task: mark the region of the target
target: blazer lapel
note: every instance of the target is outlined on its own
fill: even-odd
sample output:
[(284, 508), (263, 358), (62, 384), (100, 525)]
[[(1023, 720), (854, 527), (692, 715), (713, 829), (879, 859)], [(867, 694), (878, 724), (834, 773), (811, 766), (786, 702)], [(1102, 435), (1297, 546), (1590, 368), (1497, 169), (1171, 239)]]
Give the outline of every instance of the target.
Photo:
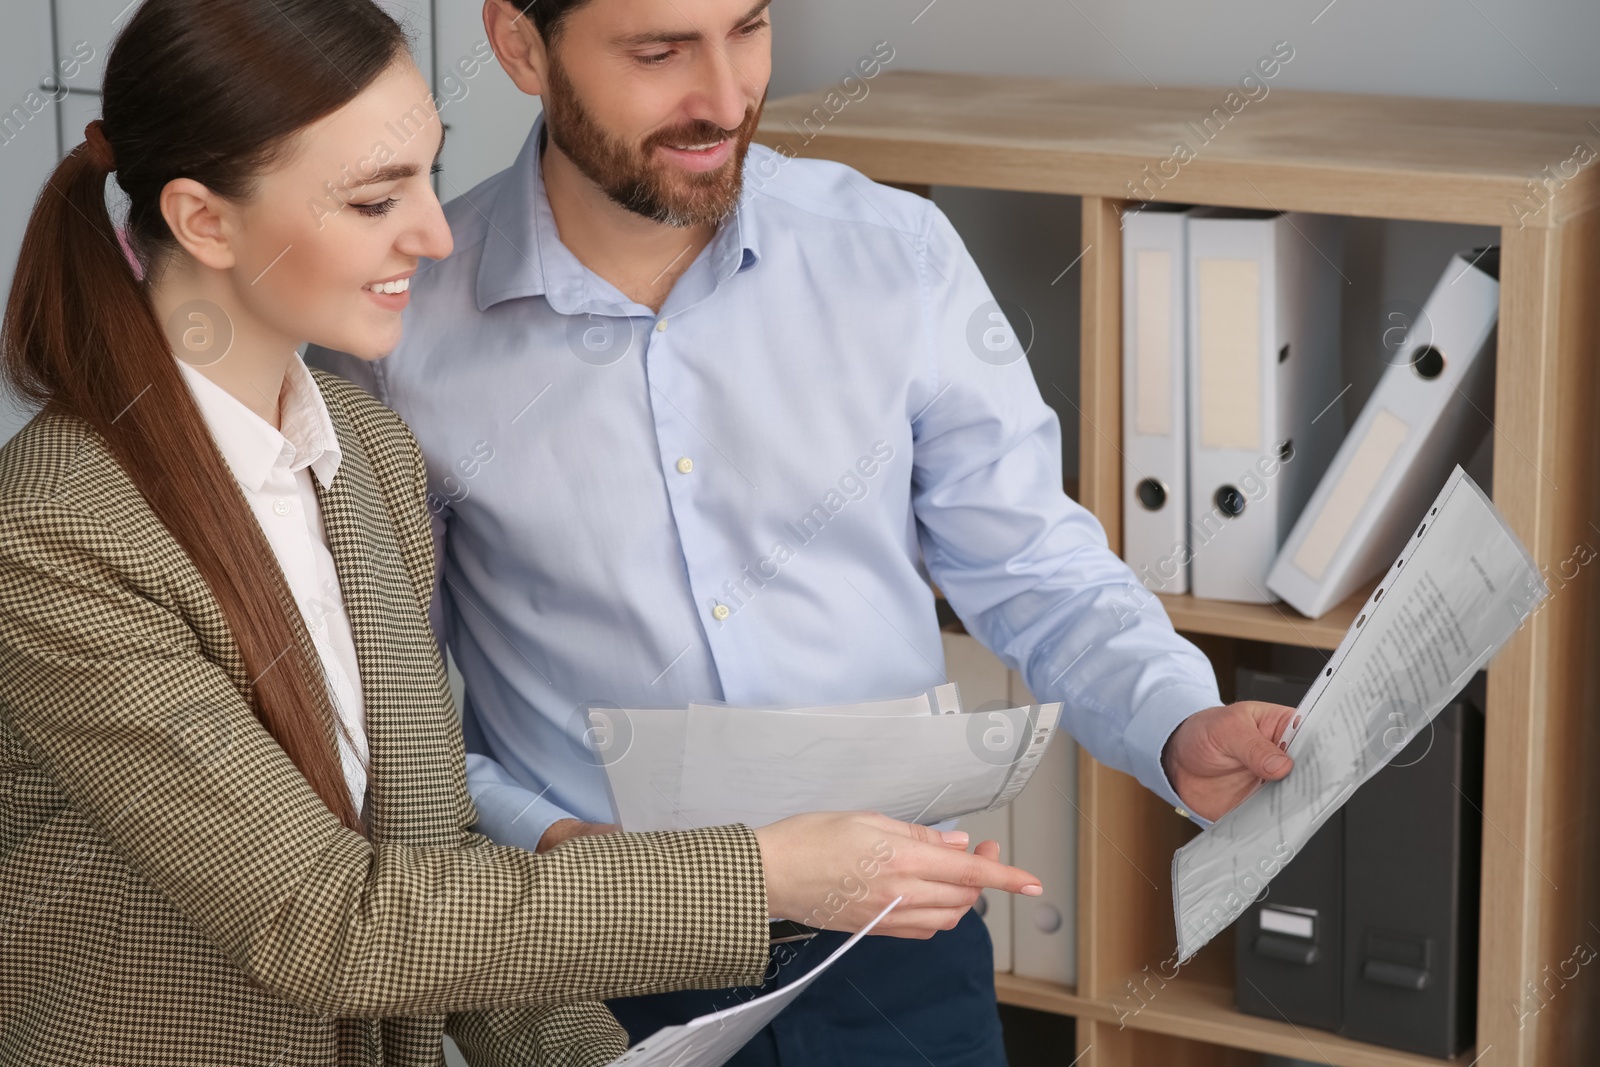
[(442, 764), (450, 751), (449, 708), (432, 670), (437, 649), (415, 599), (387, 508), (362, 441), (337, 405), (330, 405), (343, 457), (331, 486), (316, 485), (323, 521), (358, 659), (369, 748), (369, 820), (374, 840), (421, 845), (452, 844), (457, 830), (442, 818), (437, 790), (444, 769), (418, 759), (432, 752)]

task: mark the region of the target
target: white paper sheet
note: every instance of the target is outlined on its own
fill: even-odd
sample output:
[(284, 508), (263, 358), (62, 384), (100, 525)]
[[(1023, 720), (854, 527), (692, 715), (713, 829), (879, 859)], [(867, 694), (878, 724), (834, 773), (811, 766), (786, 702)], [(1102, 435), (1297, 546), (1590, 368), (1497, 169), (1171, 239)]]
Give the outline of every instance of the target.
[(704, 1015), (684, 1024), (667, 1027), (653, 1034), (612, 1062), (611, 1067), (721, 1067), (829, 967), (868, 933), (901, 901), (897, 898), (864, 928), (854, 935), (808, 973), (784, 987), (733, 1007)]
[(1242, 914), (1276, 874), (1355, 790), (1397, 755), (1498, 651), (1549, 592), (1536, 564), (1477, 485), (1457, 466), (1422, 523), (1373, 594), (1300, 705), (1282, 744), (1297, 763), (1285, 779), (1263, 784), (1253, 795), (1175, 853), (1171, 872), (1180, 961), (1185, 961)]
[(686, 829), (742, 822), (756, 828), (805, 811), (869, 810), (928, 825), (1006, 804), (1023, 788), (1054, 735), (1060, 716), (1060, 704), (962, 713), (932, 713), (937, 700), (921, 713), (908, 713), (904, 706), (863, 705), (782, 711), (700, 705), (681, 710), (592, 710), (599, 759), (605, 768), (616, 820), (629, 831)]
[[(778, 711), (794, 713), (849, 715), (923, 715), (960, 713), (962, 709), (957, 683), (943, 684), (910, 697), (843, 705), (754, 708), (746, 707), (742, 710)], [(688, 707), (691, 712), (699, 708), (725, 709), (737, 707), (726, 703), (691, 703)]]

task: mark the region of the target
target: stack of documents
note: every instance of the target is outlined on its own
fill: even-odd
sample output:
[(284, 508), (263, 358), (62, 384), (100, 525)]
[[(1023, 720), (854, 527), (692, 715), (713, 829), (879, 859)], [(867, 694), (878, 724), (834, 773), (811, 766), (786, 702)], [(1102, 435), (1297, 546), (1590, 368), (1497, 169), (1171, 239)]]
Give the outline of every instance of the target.
[(628, 831), (679, 830), (741, 822), (756, 828), (805, 812), (871, 810), (905, 821), (929, 824), (1006, 805), (1023, 789), (1057, 730), (1061, 704), (962, 712), (956, 687), (948, 684), (910, 698), (837, 706), (773, 709), (694, 704), (682, 709), (590, 709), (591, 739), (606, 772), (616, 820)]
[(897, 898), (865, 927), (854, 935), (811, 971), (785, 987), (729, 1008), (698, 1017), (684, 1024), (665, 1027), (627, 1051), (607, 1067), (719, 1067), (733, 1057), (742, 1047), (806, 989), (810, 984), (875, 927), (882, 918), (901, 901)]
[(1185, 961), (1242, 914), (1276, 874), (1357, 789), (1406, 747), (1485, 665), (1550, 592), (1531, 556), (1476, 484), (1458, 466), (1299, 706), (1279, 744), (1297, 761), (1286, 778), (1263, 786), (1174, 855), (1172, 875), (1180, 960)]

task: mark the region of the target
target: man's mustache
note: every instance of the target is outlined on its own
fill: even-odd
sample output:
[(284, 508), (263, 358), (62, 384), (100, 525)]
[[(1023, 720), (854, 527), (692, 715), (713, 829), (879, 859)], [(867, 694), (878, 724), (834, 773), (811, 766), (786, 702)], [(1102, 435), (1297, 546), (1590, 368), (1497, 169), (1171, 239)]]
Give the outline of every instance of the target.
[(664, 131), (652, 136), (646, 143), (646, 147), (707, 144), (727, 139), (737, 139), (754, 124), (757, 112), (754, 107), (748, 109), (744, 121), (735, 129), (726, 129), (707, 121), (700, 121)]

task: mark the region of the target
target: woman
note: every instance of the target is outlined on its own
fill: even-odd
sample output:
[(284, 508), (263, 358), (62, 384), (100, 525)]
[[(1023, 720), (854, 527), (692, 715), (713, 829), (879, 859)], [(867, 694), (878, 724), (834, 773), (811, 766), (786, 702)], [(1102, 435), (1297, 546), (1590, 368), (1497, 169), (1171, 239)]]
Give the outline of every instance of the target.
[[(757, 983), (768, 964), (768, 917), (830, 916), (835, 928), (858, 929), (891, 898), (906, 898), (879, 929), (916, 938), (953, 925), (983, 885), (1036, 893), (1035, 879), (945, 836), (869, 814), (808, 815), (763, 828), (581, 838), (539, 857), (470, 833), (476, 815), (464, 789), (462, 740), (427, 617), (434, 576), (421, 458), (403, 424), (362, 392), (304, 367), (295, 350), (305, 340), (375, 358), (397, 341), (406, 280), (422, 258), (449, 254), (449, 234), (426, 177), (441, 141), (437, 116), (398, 27), (367, 0), (146, 0), (109, 55), (100, 121), (52, 176), (31, 217), (6, 313), (3, 350), (12, 386), (44, 407), (0, 458), (0, 1064), (437, 1064), (446, 1030), (475, 1064), (605, 1063), (625, 1040), (599, 999), (671, 989)], [(104, 206), (111, 172), (129, 198), (127, 232), (141, 272), (130, 269)]]

